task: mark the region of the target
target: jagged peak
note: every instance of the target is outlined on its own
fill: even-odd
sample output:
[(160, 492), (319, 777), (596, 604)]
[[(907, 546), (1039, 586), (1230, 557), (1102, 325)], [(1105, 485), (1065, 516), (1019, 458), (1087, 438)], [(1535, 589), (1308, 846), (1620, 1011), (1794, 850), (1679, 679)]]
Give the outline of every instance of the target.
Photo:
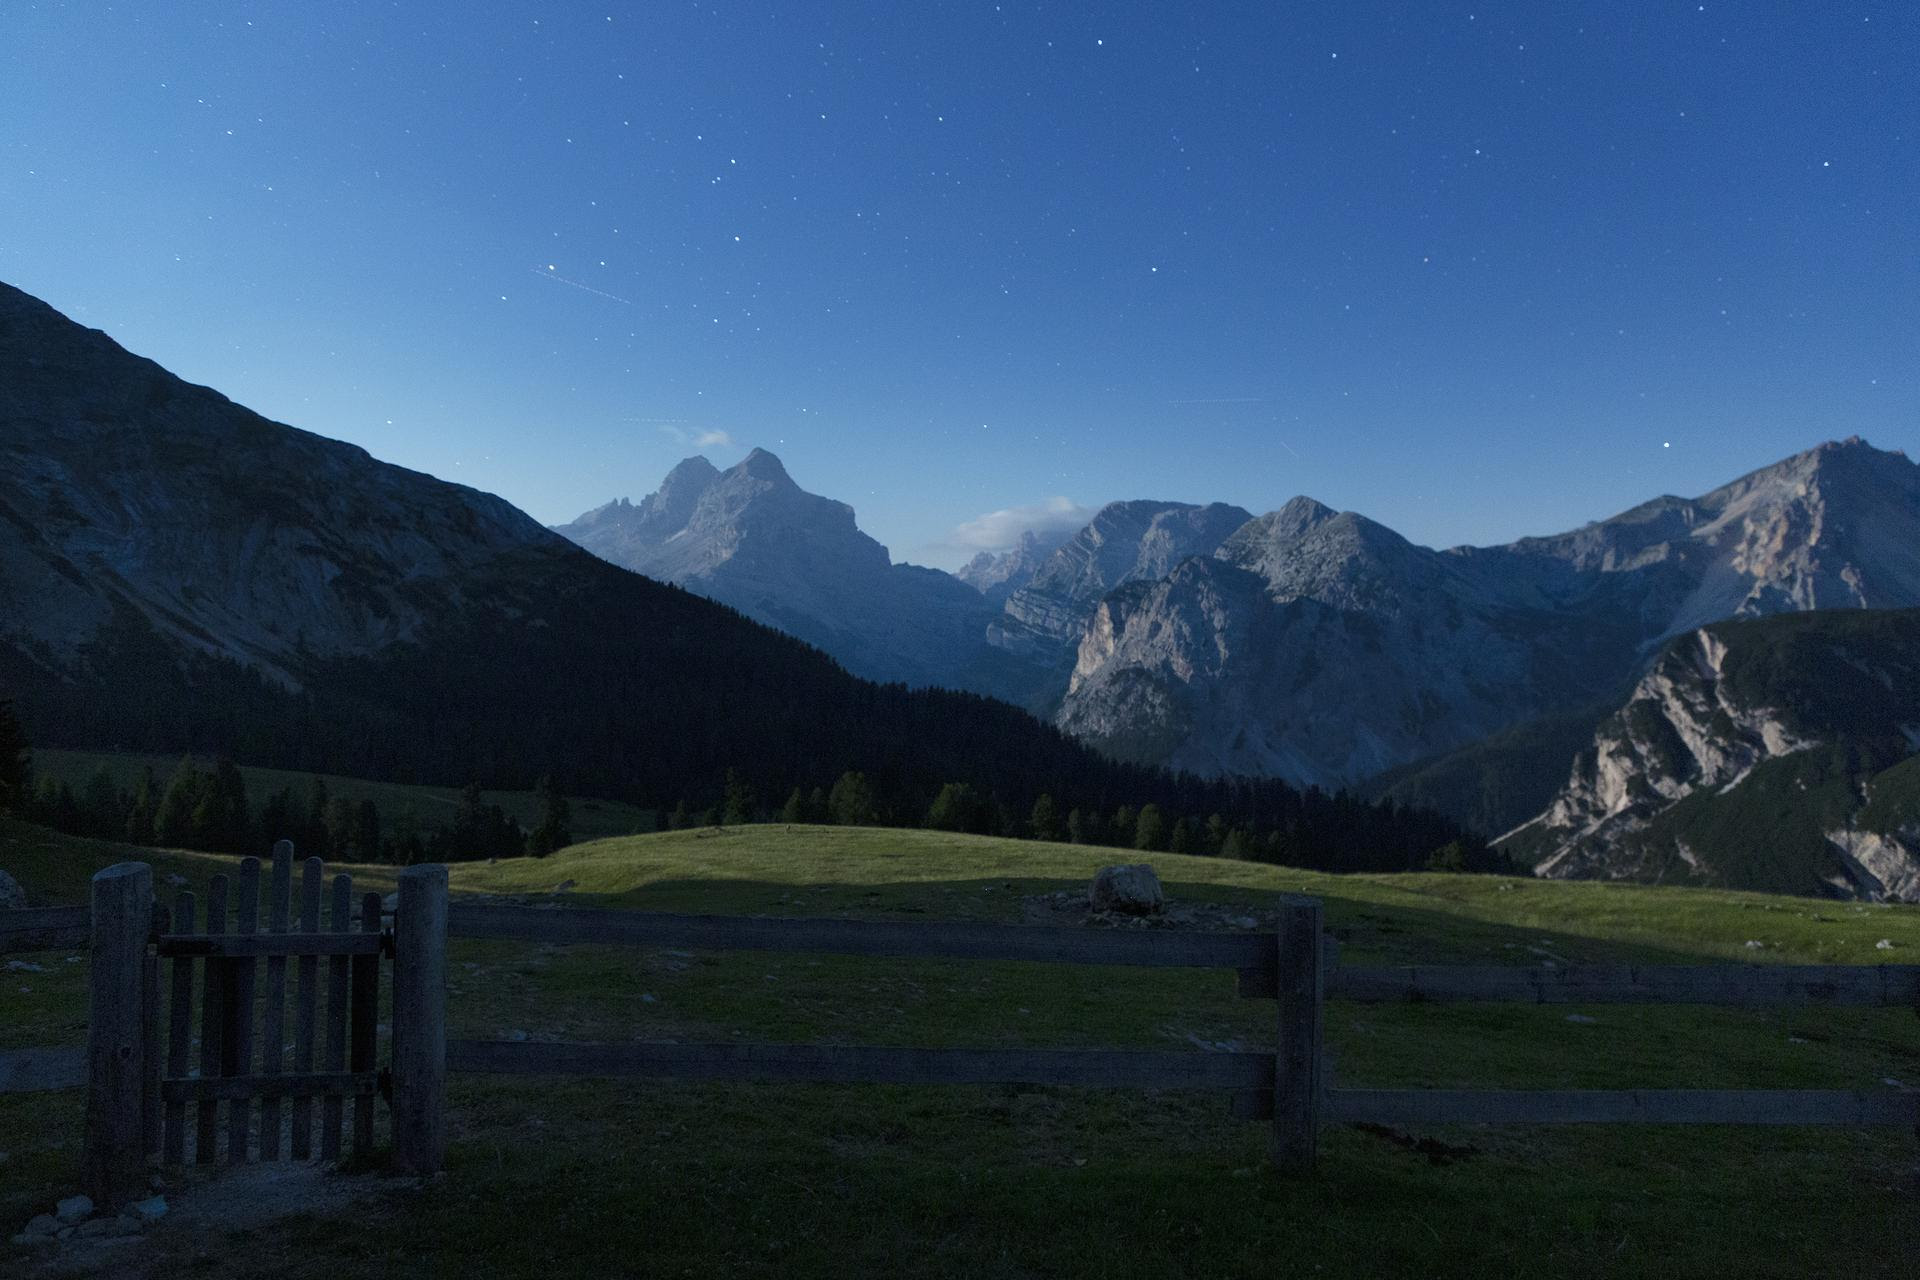
[(771, 483), (790, 486), (794, 484), (780, 459), (768, 450), (756, 447), (729, 471)]
[(684, 459), (669, 472), (663, 481), (663, 485), (697, 477), (712, 477), (720, 472), (705, 455), (694, 455)]

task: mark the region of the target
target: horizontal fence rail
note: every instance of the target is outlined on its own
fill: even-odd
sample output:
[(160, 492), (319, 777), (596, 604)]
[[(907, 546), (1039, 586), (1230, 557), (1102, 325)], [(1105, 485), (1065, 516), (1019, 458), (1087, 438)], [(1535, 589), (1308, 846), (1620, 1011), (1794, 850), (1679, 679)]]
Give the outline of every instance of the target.
[(79, 1087), (88, 1083), (87, 1050), (82, 1046), (60, 1046), (0, 1051), (0, 1093), (44, 1091)]
[(87, 946), (91, 937), (91, 907), (86, 905), (46, 908), (15, 909), (0, 911), (0, 953), (78, 948)]
[(1703, 966), (1658, 965), (1650, 966), (1574, 966), (1563, 968), (1528, 968), (1493, 966), (1447, 966), (1338, 968), (1329, 973), (1327, 997), (1365, 1003), (1412, 1002), (1509, 1001), (1553, 1004), (1648, 1003), (1672, 1004), (1909, 1006), (1920, 1004), (1920, 965), (1847, 966), (1831, 965), (1737, 965)]
[(976, 1049), (788, 1044), (560, 1043), (465, 1040), (448, 1042), (448, 1070), (482, 1073), (677, 1077), (703, 1080), (954, 1085), (1004, 1083), (1164, 1089), (1270, 1089), (1275, 1065), (1273, 1053), (1014, 1049)]
[(1386, 1124), (1638, 1124), (1910, 1127), (1920, 1123), (1920, 1090), (1841, 1091), (1837, 1090), (1720, 1090), (1710, 1089), (1576, 1090), (1332, 1089), (1326, 1095), (1323, 1116), (1331, 1122), (1370, 1122)]
[(920, 923), (804, 918), (678, 915), (594, 909), (547, 909), (453, 902), (449, 907), (448, 936), (483, 939), (515, 939), (559, 943), (596, 943), (701, 949), (825, 952), (861, 956), (930, 957), (1079, 964), (1178, 967), (1271, 968), (1274, 963), (1274, 934), (1179, 932), (1166, 930), (1098, 931), (1069, 927), (937, 922)]

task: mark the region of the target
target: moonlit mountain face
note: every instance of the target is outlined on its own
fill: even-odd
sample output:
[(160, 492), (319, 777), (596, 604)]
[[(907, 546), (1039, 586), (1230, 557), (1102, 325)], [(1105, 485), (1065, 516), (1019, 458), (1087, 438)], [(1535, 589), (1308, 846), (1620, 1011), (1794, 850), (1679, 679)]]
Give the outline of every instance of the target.
[(981, 593), (944, 572), (891, 562), (886, 548), (859, 530), (851, 506), (801, 490), (772, 453), (756, 448), (739, 464), (720, 472), (703, 457), (688, 458), (673, 469), (655, 492), (636, 505), (623, 499), (596, 509), (555, 530), (613, 563), (701, 594), (816, 645), (857, 675), (916, 684), (957, 683), (984, 651), (983, 635), (992, 610)]
[(1571, 533), (1495, 547), (1433, 551), (1412, 545), (1375, 522), (1300, 498), (1234, 532), (1210, 557), (1104, 597), (1080, 638), (1071, 683), (1057, 717), (1062, 727), (1122, 755), (1163, 760), (1202, 772), (1275, 773), (1300, 781), (1337, 785), (1472, 741), (1510, 724), (1589, 701), (1628, 681), (1658, 641), (1713, 620), (1831, 607), (1899, 607), (1920, 604), (1920, 466), (1852, 439), (1820, 446), (1695, 499), (1663, 498)]

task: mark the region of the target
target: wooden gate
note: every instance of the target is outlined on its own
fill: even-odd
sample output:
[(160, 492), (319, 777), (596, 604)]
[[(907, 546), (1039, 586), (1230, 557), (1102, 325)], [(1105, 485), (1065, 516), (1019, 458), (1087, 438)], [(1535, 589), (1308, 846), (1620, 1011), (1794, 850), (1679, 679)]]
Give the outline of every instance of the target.
[[(444, 929), (445, 868), (424, 866), (403, 872), (396, 929), (384, 929), (380, 894), (365, 892), (356, 904), (350, 875), (335, 875), (329, 887), (320, 858), (303, 861), (297, 912), (293, 900), (294, 849), (284, 840), (275, 844), (263, 903), (260, 860), (244, 858), (235, 876), (213, 875), (203, 902), (189, 889), (178, 892), (170, 909), (154, 903), (151, 867), (125, 862), (95, 875), (92, 890), (88, 1109), (84, 1166), (89, 1191), (104, 1204), (120, 1204), (143, 1191), (148, 1156), (169, 1164), (340, 1157), (349, 1101), (354, 1154), (369, 1154), (376, 1145), (376, 1098), (384, 1097), (394, 1111), (396, 1157), (402, 1166), (429, 1173), (440, 1155), (403, 1142), (403, 1117), (420, 1112), (396, 1094), (396, 1073), (378, 1066), (382, 961), (409, 947), (413, 924)], [(420, 984), (445, 985), (438, 945), (425, 963), (393, 967), (395, 1062), (411, 1035), (405, 1012), (420, 1005)], [(435, 1135), (443, 1083), (407, 1073), (414, 1100), (427, 1085)], [(440, 1034), (434, 1017), (427, 1037)]]

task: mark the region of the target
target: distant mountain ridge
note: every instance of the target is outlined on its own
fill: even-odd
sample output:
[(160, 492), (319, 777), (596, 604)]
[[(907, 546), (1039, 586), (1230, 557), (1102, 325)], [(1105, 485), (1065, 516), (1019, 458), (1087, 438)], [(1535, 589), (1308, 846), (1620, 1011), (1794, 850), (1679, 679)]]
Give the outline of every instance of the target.
[(1587, 703), (1626, 682), (1661, 640), (1709, 621), (1813, 608), (1920, 605), (1920, 466), (1855, 439), (1818, 446), (1693, 500), (1666, 497), (1570, 533), (1488, 548), (1420, 549), (1370, 520), (1298, 498), (1222, 541), (1207, 564), (1190, 561), (1150, 586), (1118, 592), (1104, 599), (1083, 634), (1058, 724), (1126, 758), (1157, 759), (1205, 772), (1269, 773), (1324, 785), (1352, 785), (1377, 772), (1465, 746), (1500, 730)]

